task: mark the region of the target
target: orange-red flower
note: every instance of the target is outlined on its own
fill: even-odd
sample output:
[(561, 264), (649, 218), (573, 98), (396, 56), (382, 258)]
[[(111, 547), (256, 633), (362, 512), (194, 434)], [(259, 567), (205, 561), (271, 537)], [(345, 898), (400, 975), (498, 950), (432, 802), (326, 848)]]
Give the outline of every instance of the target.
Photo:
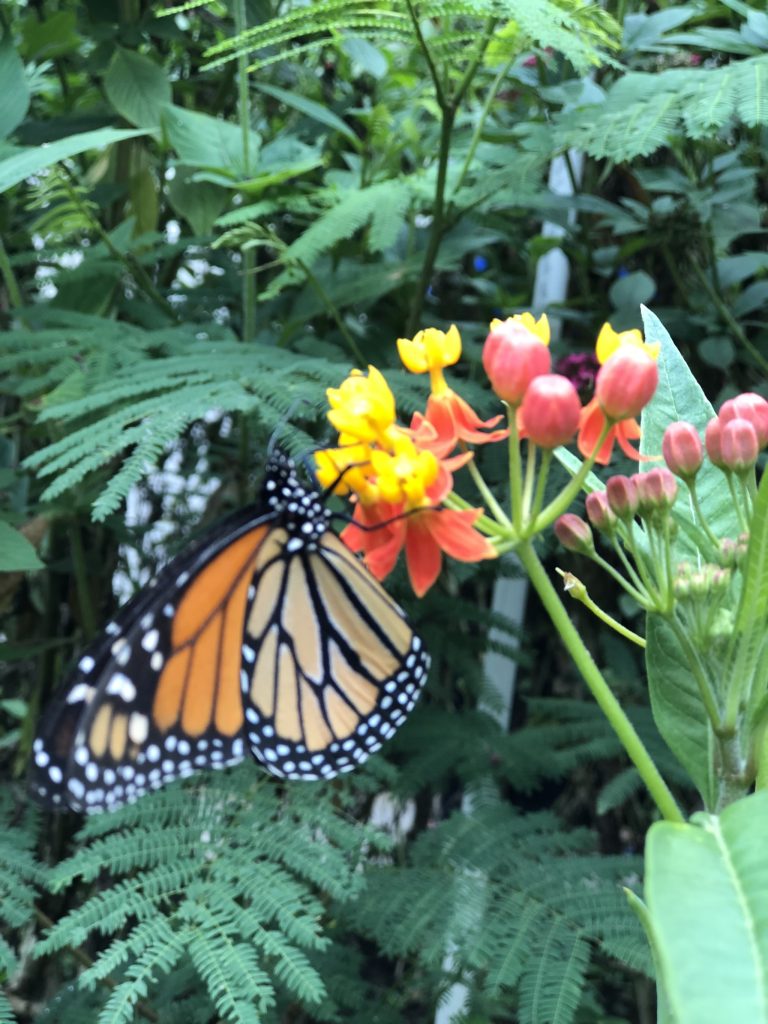
[(403, 364), (412, 373), (429, 373), (431, 391), (424, 416), (415, 414), (411, 424), (414, 439), (419, 446), (430, 451), (439, 458), (449, 455), (459, 441), (475, 444), (487, 443), (501, 440), (508, 436), (508, 430), (491, 430), (502, 419), (501, 414), (484, 422), (465, 400), (448, 386), (443, 371), (445, 367), (455, 364), (461, 356), (461, 339), (457, 328), (453, 324), (447, 333), (430, 327), (417, 333), (413, 339), (397, 339), (398, 350)]
[[(648, 459), (629, 443), (641, 437), (640, 427), (635, 419), (627, 419), (614, 424), (610, 429), (595, 458), (596, 463), (606, 466), (610, 461), (613, 450), (614, 443), (618, 442), (619, 446), (627, 457), (640, 461)], [(577, 445), (580, 453), (586, 458), (591, 456), (606, 423), (606, 418), (598, 403), (597, 398), (593, 398), (582, 410)]]
[(491, 430), (502, 419), (501, 414), (484, 422), (465, 400), (448, 388), (441, 395), (431, 394), (428, 400), (425, 415), (414, 413), (411, 423), (414, 439), (419, 446), (430, 451), (441, 459), (449, 455), (460, 440), (473, 444), (489, 443), (505, 439), (508, 435), (508, 429)]
[(481, 509), (460, 510), (426, 507), (404, 514), (403, 507), (381, 504), (366, 508), (358, 504), (351, 524), (343, 531), (342, 538), (353, 551), (363, 552), (366, 564), (375, 577), (382, 580), (391, 572), (401, 551), (405, 549), (406, 563), (412, 588), (418, 597), (422, 597), (436, 581), (441, 570), (443, 553), (460, 561), (473, 562), (497, 556), (492, 544), (474, 529), (474, 523), (482, 513)]

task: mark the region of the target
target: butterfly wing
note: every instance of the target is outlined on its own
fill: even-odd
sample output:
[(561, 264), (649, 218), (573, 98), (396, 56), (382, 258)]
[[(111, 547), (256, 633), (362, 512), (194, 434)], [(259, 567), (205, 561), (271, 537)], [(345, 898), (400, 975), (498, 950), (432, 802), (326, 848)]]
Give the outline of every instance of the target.
[(178, 556), (109, 623), (103, 635), (83, 654), (62, 692), (44, 716), (33, 748), (32, 789), (48, 805), (91, 811), (114, 808), (168, 782), (206, 767), (221, 767), (243, 759), (242, 710), (239, 679), (243, 621), (257, 553), (269, 534), (274, 514), (256, 515), (251, 511), (234, 515), (194, 548)]
[(246, 610), (242, 679), (247, 739), (255, 756), (275, 775), (292, 779), (326, 779), (353, 769), (391, 737), (413, 706), (426, 679), (430, 659), (402, 611), (334, 532), (326, 529), (316, 545), (293, 546), (287, 531), (276, 527), (257, 555), (254, 588)]

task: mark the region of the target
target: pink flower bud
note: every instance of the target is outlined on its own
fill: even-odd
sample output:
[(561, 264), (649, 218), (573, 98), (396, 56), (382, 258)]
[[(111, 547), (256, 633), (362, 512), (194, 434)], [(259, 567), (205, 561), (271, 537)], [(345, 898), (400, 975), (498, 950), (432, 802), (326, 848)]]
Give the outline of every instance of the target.
[(581, 412), (581, 405), (577, 391), (568, 379), (558, 374), (544, 374), (532, 380), (526, 391), (520, 410), (524, 435), (534, 443), (546, 449), (551, 449), (567, 443), (573, 439), (578, 429)]
[(703, 463), (703, 448), (701, 440), (694, 426), (684, 421), (670, 423), (664, 433), (662, 443), (662, 451), (664, 459), (669, 469), (676, 475), (685, 480), (692, 480), (695, 476)]
[(760, 448), (756, 429), (750, 421), (740, 418), (735, 418), (724, 423), (721, 432), (721, 445), (722, 459), (725, 467), (737, 473), (742, 473), (752, 469), (756, 463)]
[(551, 355), (548, 347), (521, 323), (510, 320), (501, 324), (487, 336), (482, 355), (483, 366), (497, 396), (515, 407), (520, 404), (531, 381), (540, 375), (549, 373), (551, 366)]
[(599, 406), (609, 420), (618, 421), (636, 417), (652, 398), (658, 383), (658, 367), (655, 359), (638, 346), (625, 343), (603, 365), (597, 375), (595, 391)]
[(705, 430), (705, 445), (708, 457), (713, 465), (722, 469), (726, 468), (722, 453), (721, 441), (722, 433), (722, 424), (718, 417), (714, 417), (709, 421)]
[(647, 472), (635, 474), (632, 478), (637, 486), (639, 501), (639, 509), (641, 513), (650, 513), (671, 508), (674, 503), (677, 494), (678, 486), (674, 476), (668, 468), (658, 467)]
[(759, 395), (751, 392), (739, 394), (738, 396), (723, 403), (718, 416), (723, 424), (737, 418), (745, 419), (751, 422), (757, 434), (759, 445), (761, 449), (768, 445), (768, 401)]
[(587, 554), (594, 550), (594, 540), (589, 524), (580, 517), (572, 513), (566, 513), (558, 518), (554, 525), (554, 532), (561, 545), (569, 551)]
[(618, 518), (624, 520), (630, 520), (637, 514), (639, 503), (639, 498), (635, 482), (629, 477), (622, 475), (616, 475), (608, 479), (606, 483), (606, 494), (609, 505)]
[(606, 493), (602, 491), (594, 491), (587, 495), (585, 505), (588, 518), (593, 527), (599, 531), (610, 535), (614, 532), (617, 524), (617, 517), (609, 505)]

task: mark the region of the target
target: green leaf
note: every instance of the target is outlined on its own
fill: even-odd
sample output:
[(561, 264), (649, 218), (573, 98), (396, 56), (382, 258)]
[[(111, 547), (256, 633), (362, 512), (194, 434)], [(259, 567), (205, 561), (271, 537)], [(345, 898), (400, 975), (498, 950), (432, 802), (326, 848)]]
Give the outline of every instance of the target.
[(196, 235), (206, 235), (210, 232), (216, 219), (229, 202), (231, 192), (209, 182), (192, 180), (193, 171), (186, 167), (177, 165), (175, 175), (168, 185), (168, 199), (174, 211), (188, 222)]
[(29, 107), (30, 95), (22, 61), (15, 49), (11, 33), (7, 32), (0, 42), (0, 139), (6, 138), (23, 120)]
[(622, 310), (630, 308), (634, 314), (638, 306), (651, 300), (656, 292), (656, 284), (651, 276), (644, 271), (636, 271), (618, 279), (611, 287), (609, 291), (610, 300), (617, 309)]
[(107, 97), (116, 111), (130, 123), (143, 128), (156, 129), (160, 127), (163, 108), (172, 102), (171, 86), (163, 69), (148, 58), (136, 52), (118, 48), (111, 61), (104, 80), (104, 86)]
[[(716, 414), (658, 317), (644, 306), (642, 312), (645, 338), (647, 342), (660, 344), (659, 365), (659, 384), (655, 395), (642, 414), (642, 434), (640, 447), (643, 454), (658, 456), (661, 452), (664, 429), (673, 421), (682, 420), (692, 423), (702, 436), (707, 423)], [(711, 529), (719, 536), (736, 538), (741, 531), (722, 473), (706, 459), (696, 478), (696, 486), (701, 508)], [(693, 516), (686, 488), (681, 485), (675, 508), (676, 517), (692, 522)], [(697, 556), (698, 550), (687, 534), (681, 531), (675, 548), (689, 556)]]
[(291, 92), (278, 87), (261, 83), (255, 83), (257, 88), (262, 92), (274, 98), (314, 120), (340, 133), (359, 150), (362, 144), (351, 128), (337, 115), (326, 107), (295, 92)]
[(646, 842), (645, 895), (660, 968), (660, 983), (676, 1024), (722, 1024), (726, 1021), (755, 1022), (768, 1020), (768, 857), (768, 792), (759, 792), (729, 806), (720, 816), (697, 815), (693, 824), (656, 823), (651, 827)]
[(38, 557), (34, 547), (26, 537), (7, 522), (0, 520), (0, 572), (15, 572), (39, 570), (45, 567)]
[[(221, 170), (233, 181), (248, 177), (243, 151), (243, 138), (239, 125), (201, 113), (187, 110), (177, 106), (168, 105), (164, 108), (162, 119), (171, 144), (184, 164), (196, 168), (205, 168)], [(251, 169), (255, 168), (261, 140), (257, 133), (251, 131), (249, 155)]]
[(698, 687), (685, 654), (667, 622), (657, 615), (648, 615), (646, 631), (646, 665), (651, 706), (655, 723), (664, 740), (688, 773), (707, 807), (714, 807), (716, 798), (716, 788), (712, 770), (712, 754), (714, 739)]
[(101, 148), (122, 140), (149, 134), (143, 129), (126, 130), (110, 128), (96, 130), (72, 135), (48, 144), (25, 148), (0, 162), (0, 194), (27, 178), (59, 161), (91, 149)]

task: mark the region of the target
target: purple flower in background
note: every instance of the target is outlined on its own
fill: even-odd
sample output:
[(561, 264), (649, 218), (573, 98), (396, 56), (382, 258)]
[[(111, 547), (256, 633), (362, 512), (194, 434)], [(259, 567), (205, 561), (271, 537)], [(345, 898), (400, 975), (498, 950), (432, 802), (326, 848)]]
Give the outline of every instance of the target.
[(556, 361), (554, 368), (555, 372), (568, 378), (573, 384), (579, 393), (583, 401), (592, 396), (596, 374), (599, 368), (599, 364), (593, 351), (567, 354)]

